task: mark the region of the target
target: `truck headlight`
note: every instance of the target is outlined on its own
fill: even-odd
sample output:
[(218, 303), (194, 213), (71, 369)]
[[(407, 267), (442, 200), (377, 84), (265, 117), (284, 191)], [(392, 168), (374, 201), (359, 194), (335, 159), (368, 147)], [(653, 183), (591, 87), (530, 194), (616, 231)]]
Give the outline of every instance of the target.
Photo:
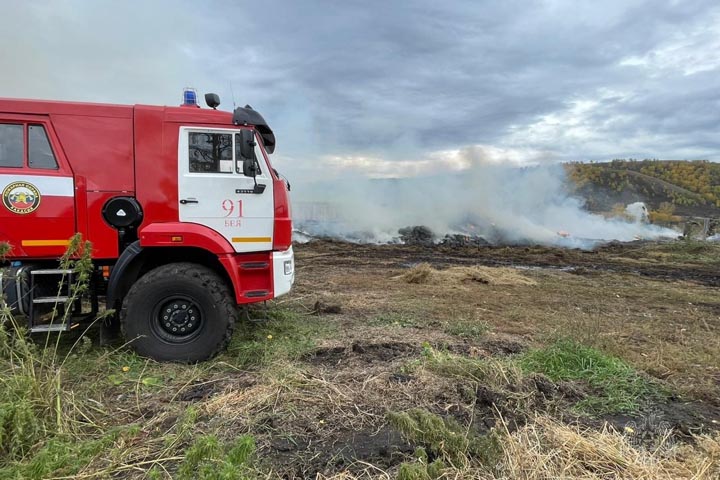
[(284, 274), (287, 275), (291, 275), (293, 272), (293, 261), (291, 260), (288, 260), (284, 261)]

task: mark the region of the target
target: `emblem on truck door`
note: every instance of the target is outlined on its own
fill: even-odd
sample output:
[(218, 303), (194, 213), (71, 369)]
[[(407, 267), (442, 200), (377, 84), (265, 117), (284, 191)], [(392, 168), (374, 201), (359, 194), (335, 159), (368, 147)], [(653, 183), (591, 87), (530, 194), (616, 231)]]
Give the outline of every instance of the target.
[(6, 186), (2, 193), (2, 200), (5, 207), (12, 212), (18, 214), (28, 214), (33, 212), (39, 207), (41, 196), (37, 188), (32, 184), (25, 182), (13, 182)]

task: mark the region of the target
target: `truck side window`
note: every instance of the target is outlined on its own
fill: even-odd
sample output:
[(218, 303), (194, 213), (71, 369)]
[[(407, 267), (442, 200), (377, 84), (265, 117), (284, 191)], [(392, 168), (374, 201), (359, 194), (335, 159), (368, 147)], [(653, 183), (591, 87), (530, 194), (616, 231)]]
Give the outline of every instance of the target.
[(58, 165), (48, 139), (47, 133), (42, 125), (28, 125), (28, 159), (30, 168), (53, 169), (57, 169)]
[(23, 156), (24, 152), (23, 139), (23, 125), (17, 124), (0, 124), (0, 167), (22, 167), (24, 161)]
[(232, 134), (189, 132), (189, 170), (193, 173), (233, 173), (233, 149)]
[(263, 171), (261, 167), (261, 164), (265, 164), (263, 155), (260, 149), (260, 143), (258, 142), (254, 148), (255, 157), (256, 161), (256, 171), (258, 176), (262, 176), (263, 175)]

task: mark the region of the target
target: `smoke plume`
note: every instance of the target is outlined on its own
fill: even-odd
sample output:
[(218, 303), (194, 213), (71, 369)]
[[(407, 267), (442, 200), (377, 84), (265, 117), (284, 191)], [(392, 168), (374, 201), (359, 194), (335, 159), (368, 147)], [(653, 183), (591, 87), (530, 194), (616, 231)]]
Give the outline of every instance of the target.
[(455, 234), (479, 236), (492, 243), (507, 244), (537, 244), (589, 248), (598, 243), (614, 240), (625, 241), (678, 236), (676, 231), (644, 223), (641, 218), (630, 221), (591, 213), (583, 208), (583, 201), (568, 194), (564, 168), (560, 165), (539, 166), (520, 168), (489, 163), (480, 155), (469, 155), (468, 167), (460, 172), (451, 171), (430, 176), (396, 179), (376, 179), (358, 178), (319, 182), (300, 182), (293, 191), (295, 227), (312, 235), (329, 236), (362, 242), (384, 243), (398, 240), (398, 229), (413, 225), (427, 225), (436, 235)]

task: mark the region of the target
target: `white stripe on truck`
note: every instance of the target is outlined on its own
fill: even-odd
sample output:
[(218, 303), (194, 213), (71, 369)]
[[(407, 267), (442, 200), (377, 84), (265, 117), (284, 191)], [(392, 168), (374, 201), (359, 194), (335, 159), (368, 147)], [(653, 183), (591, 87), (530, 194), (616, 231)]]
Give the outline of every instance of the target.
[(41, 195), (70, 197), (74, 197), (74, 185), (72, 177), (66, 177), (42, 175), (38, 175), (26, 174), (22, 175), (12, 174), (0, 174), (0, 193), (4, 190), (7, 185), (16, 182), (24, 182), (32, 184), (37, 188)]

